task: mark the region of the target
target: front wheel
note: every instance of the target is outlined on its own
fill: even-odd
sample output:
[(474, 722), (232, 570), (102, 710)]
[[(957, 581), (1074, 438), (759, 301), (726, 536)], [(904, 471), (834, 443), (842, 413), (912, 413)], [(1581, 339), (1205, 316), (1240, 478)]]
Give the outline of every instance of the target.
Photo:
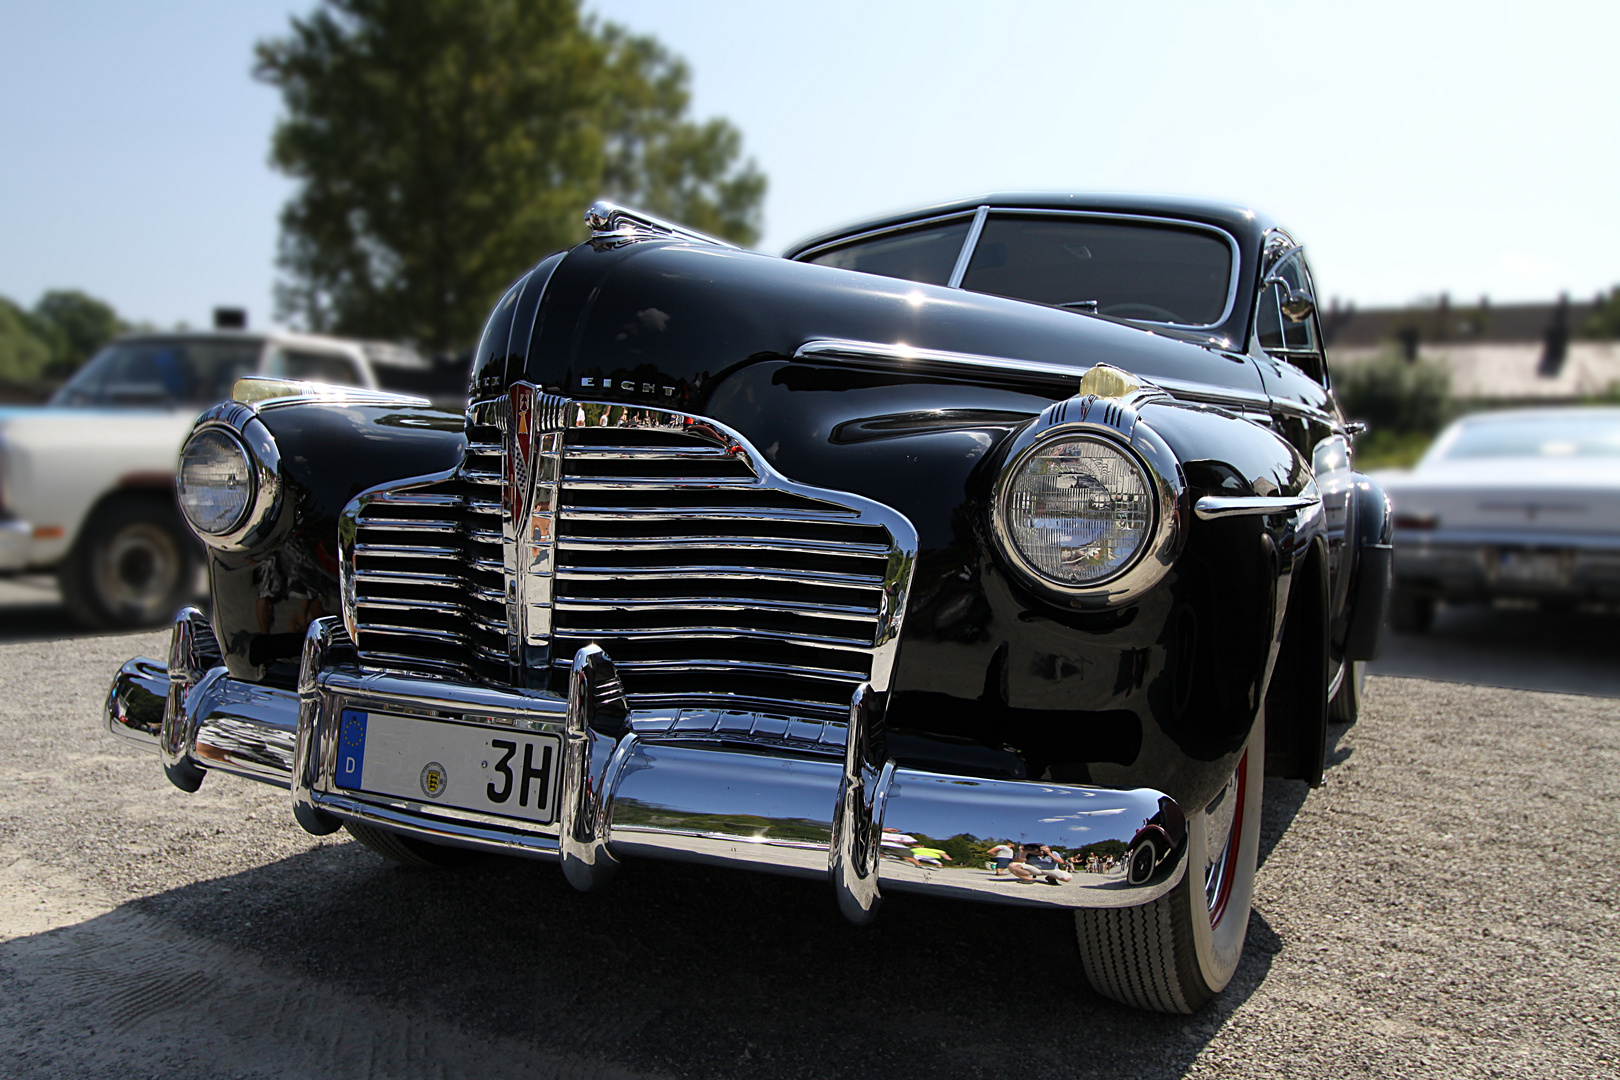
[(1121, 1003), (1157, 1012), (1194, 1013), (1224, 988), (1234, 974), (1244, 946), (1257, 864), (1265, 754), (1263, 720), (1257, 720), (1234, 773), (1219, 795), (1204, 808), (1187, 815), (1187, 870), (1179, 886), (1154, 902), (1130, 908), (1080, 910), (1075, 915), (1083, 967), (1090, 985), (1099, 993)]

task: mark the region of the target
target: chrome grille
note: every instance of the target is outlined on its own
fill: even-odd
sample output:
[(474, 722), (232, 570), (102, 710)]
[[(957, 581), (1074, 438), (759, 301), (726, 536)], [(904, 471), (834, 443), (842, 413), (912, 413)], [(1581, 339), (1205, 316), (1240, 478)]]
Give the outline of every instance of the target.
[(595, 642), (607, 652), (622, 676), (627, 699), (635, 710), (687, 707), (776, 711), (797, 715), (843, 716), (855, 686), (873, 676), (874, 650), (891, 605), (891, 563), (897, 551), (891, 532), (847, 496), (799, 488), (768, 474), (744, 447), (709, 425), (674, 414), (631, 414), (625, 427), (571, 426), (564, 441), (553, 609), (553, 664), (565, 666), (579, 647)]
[(506, 586), (502, 544), (501, 432), (493, 427), (471, 426), (465, 458), (459, 470), (363, 494), (345, 510), (341, 534), (346, 611), (361, 664), (381, 669), (494, 682), (508, 679)]
[(842, 721), (855, 687), (866, 680), (885, 690), (917, 540), (909, 521), (887, 507), (841, 492), (809, 488), (781, 478), (747, 443), (718, 425), (686, 414), (572, 402), (547, 419), (563, 428), (553, 553), (547, 576), (548, 636), (516, 646), (508, 636), (508, 599), (524, 594), (521, 572), (503, 556), (504, 402), (488, 402), (471, 409), (467, 456), (460, 470), (365, 494), (345, 511), (345, 570), (359, 658), (364, 666), (510, 684), (514, 648), (552, 677), (524, 681), (562, 692), (576, 650), (594, 642), (615, 664), (632, 710), (668, 717), (679, 728), (733, 729), (737, 714), (752, 714), (751, 729), (766, 732), (782, 726), (768, 717)]

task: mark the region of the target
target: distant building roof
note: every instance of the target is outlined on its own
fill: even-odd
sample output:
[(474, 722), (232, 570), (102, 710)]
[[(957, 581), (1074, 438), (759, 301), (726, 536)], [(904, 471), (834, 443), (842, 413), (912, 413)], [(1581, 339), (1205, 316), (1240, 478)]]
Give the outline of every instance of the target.
[(1401, 344), (1415, 332), (1417, 344), (1441, 344), (1477, 343), (1482, 344), (1540, 342), (1561, 321), (1569, 336), (1577, 336), (1602, 300), (1581, 302), (1565, 301), (1495, 305), (1485, 298), (1466, 304), (1453, 303), (1444, 297), (1432, 305), (1397, 308), (1361, 308), (1333, 306), (1322, 312), (1323, 331), (1329, 348), (1354, 349)]

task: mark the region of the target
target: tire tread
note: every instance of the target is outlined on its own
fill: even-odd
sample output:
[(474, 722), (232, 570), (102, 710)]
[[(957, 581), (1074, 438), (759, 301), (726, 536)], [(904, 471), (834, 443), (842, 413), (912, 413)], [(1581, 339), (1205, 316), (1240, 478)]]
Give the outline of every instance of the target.
[(443, 869), (465, 864), (473, 854), (463, 849), (434, 844), (350, 820), (344, 827), (354, 839), (369, 850), (401, 866), (419, 869)]

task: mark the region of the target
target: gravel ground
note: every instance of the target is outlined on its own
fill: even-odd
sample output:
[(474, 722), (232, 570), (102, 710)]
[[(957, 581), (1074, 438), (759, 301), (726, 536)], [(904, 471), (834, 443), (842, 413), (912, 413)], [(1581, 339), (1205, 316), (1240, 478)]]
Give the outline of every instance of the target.
[(1193, 1019), (1138, 1015), (1085, 990), (1067, 921), (1050, 913), (891, 897), (874, 928), (845, 926), (825, 886), (672, 864), (631, 866), (602, 896), (575, 895), (554, 866), (490, 859), (448, 876), (394, 870), (342, 837), (312, 839), (292, 824), (283, 791), (216, 776), (190, 797), (164, 782), (154, 759), (99, 730), (99, 703), (114, 666), (132, 653), (164, 654), (165, 634), (0, 644), (0, 1075), (25, 1077), (954, 1076), (1086, 1077), (1611, 1076), (1620, 1073), (1620, 871), (1614, 858), (1620, 771), (1620, 701), (1387, 678), (1370, 679), (1364, 721), (1338, 735), (1324, 788), (1269, 781), (1264, 856), (1245, 959), (1230, 989)]

